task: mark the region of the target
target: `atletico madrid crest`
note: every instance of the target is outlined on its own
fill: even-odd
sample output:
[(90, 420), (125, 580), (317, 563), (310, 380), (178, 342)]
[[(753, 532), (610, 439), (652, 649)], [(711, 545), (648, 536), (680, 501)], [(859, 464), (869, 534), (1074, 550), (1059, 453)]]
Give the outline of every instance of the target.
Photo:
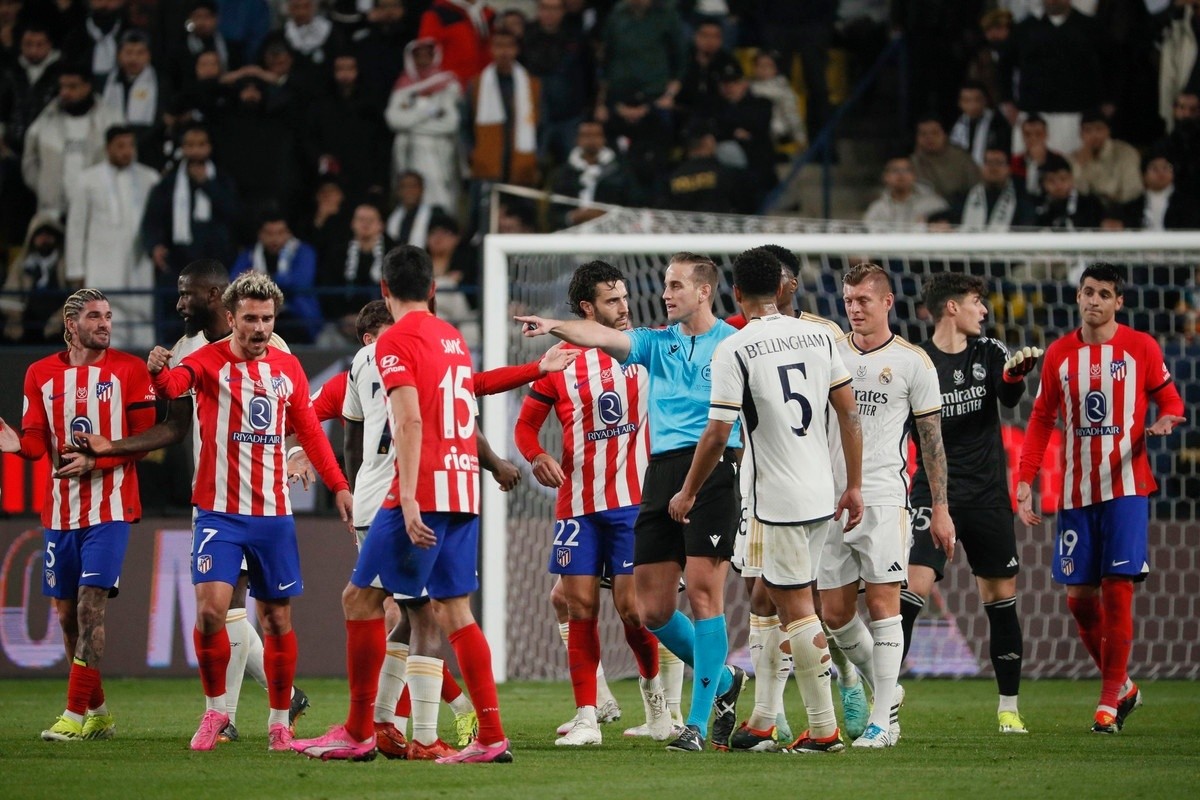
[(1114, 361), (1110, 364), (1110, 375), (1113, 380), (1124, 380), (1126, 376), (1126, 361), (1122, 359)]
[(104, 402), (110, 401), (112, 399), (113, 389), (113, 381), (106, 381), (96, 383), (96, 396), (99, 401)]
[(212, 559), (211, 555), (204, 554), (197, 557), (196, 562), (196, 568), (199, 573), (205, 574), (212, 568)]
[(1069, 576), (1073, 574), (1074, 568), (1073, 559), (1068, 557), (1064, 557), (1060, 559), (1060, 570), (1064, 576)]
[(571, 550), (567, 547), (556, 548), (556, 561), (559, 566), (565, 568), (570, 564), (571, 558)]

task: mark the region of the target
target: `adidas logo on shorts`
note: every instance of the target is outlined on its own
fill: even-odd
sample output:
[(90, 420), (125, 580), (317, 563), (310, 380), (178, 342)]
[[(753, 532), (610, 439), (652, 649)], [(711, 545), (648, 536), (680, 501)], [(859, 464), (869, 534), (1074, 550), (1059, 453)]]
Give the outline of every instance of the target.
[(1012, 557), (1008, 563), (1007, 562), (1006, 568), (1014, 568), (1018, 566), (1018, 561), (1016, 557)]
[(902, 572), (904, 570), (899, 563), (894, 561), (890, 567), (887, 570), (888, 573), (898, 572)]

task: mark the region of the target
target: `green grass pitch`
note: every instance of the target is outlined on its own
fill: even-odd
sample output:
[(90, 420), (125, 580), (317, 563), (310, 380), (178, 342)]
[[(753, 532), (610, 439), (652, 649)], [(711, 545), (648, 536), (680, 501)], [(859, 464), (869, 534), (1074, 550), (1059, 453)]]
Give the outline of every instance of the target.
[[(156, 799), (161, 798), (404, 798), (657, 798), (762, 797), (867, 798), (947, 797), (970, 798), (1194, 797), (1200, 768), (1200, 683), (1158, 682), (1143, 685), (1146, 702), (1117, 737), (1089, 733), (1097, 682), (1026, 681), (1021, 709), (1032, 732), (1026, 736), (999, 735), (996, 730), (994, 684), (988, 681), (909, 681), (902, 715), (903, 740), (887, 752), (848, 749), (840, 755), (822, 756), (706, 752), (696, 755), (667, 753), (659, 743), (622, 738), (622, 729), (643, 721), (636, 683), (622, 680), (612, 686), (627, 716), (604, 729), (604, 745), (580, 750), (554, 747), (553, 728), (572, 713), (569, 684), (515, 683), (500, 687), (502, 713), (514, 750), (515, 764), (446, 766), (379, 759), (369, 763), (324, 763), (266, 751), (266, 694), (247, 680), (239, 713), (240, 742), (221, 746), (213, 753), (191, 753), (186, 747), (202, 710), (199, 680), (107, 680), (106, 693), (118, 725), (117, 738), (105, 742), (43, 743), (38, 735), (61, 711), (65, 696), (65, 679), (0, 681), (0, 798)], [(300, 736), (313, 736), (343, 719), (348, 702), (344, 680), (300, 680), (314, 706), (298, 725)], [(788, 687), (787, 704), (794, 725), (804, 718), (794, 684)], [(753, 702), (750, 683), (740, 704), (743, 718)], [(449, 739), (453, 718), (443, 707), (444, 736)]]

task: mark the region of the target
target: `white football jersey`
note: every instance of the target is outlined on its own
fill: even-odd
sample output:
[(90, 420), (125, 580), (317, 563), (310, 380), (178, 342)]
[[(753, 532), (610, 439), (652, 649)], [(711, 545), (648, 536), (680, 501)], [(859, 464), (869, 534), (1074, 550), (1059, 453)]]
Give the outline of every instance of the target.
[[(745, 448), (742, 453), (742, 468), (738, 472), (739, 481), (738, 487), (742, 493), (742, 509), (750, 509), (750, 490), (754, 485), (754, 455), (751, 451), (750, 439), (745, 439)], [(846, 334), (839, 324), (820, 315), (803, 311), (796, 314), (796, 319), (826, 327), (835, 342)], [(838, 417), (831, 406), (826, 409), (826, 435), (831, 439), (840, 437), (841, 429), (838, 425)], [(842, 479), (838, 486), (845, 490), (845, 469), (842, 469)], [(841, 497), (840, 491), (837, 497)]]
[(777, 525), (795, 525), (831, 518), (836, 504), (826, 431), (826, 412), (830, 391), (849, 382), (849, 375), (838, 352), (836, 338), (825, 325), (777, 314), (750, 321), (744, 328), (721, 343), (713, 356), (710, 418), (732, 423), (740, 412), (748, 442), (746, 452), (754, 478), (750, 493), (749, 511), (761, 522)]
[(342, 413), (344, 419), (363, 423), (363, 460), (357, 472), (353, 494), (354, 508), (354, 526), (359, 527), (369, 526), (380, 507), (392, 483), (395, 467), (389, 406), (375, 358), (376, 344), (372, 343), (363, 347), (356, 353), (349, 371)]
[[(210, 343), (202, 329), (194, 335), (181, 337), (172, 349), (167, 368), (177, 367), (182, 360)], [(194, 488), (196, 469), (201, 448), (198, 416), (195, 412), (194, 399), (194, 390), (189, 390), (184, 396), (193, 398), (192, 434), (193, 456), (193, 488)], [(291, 351), (283, 339), (273, 333), (267, 345), (286, 352)], [(233, 335), (229, 334), (215, 341), (223, 341)]]
[[(863, 443), (862, 474), (862, 493), (865, 506), (893, 505), (906, 507), (908, 500), (908, 422), (910, 415), (918, 418), (941, 413), (941, 394), (936, 369), (925, 352), (894, 334), (882, 346), (863, 352), (854, 344), (854, 335), (850, 334), (838, 342), (838, 348), (851, 379), (861, 423)], [(834, 453), (837, 488), (842, 491), (845, 485), (845, 466), (839, 436), (829, 442)]]

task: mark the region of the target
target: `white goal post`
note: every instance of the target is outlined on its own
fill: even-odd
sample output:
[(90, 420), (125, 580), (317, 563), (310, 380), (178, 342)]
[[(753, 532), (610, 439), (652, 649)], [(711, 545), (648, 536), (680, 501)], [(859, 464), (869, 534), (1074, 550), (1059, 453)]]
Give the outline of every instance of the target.
[[(770, 242), (820, 260), (835, 255), (841, 263), (865, 260), (934, 258), (940, 265), (988, 257), (1075, 262), (1083, 260), (1120, 260), (1122, 255), (1148, 261), (1166, 253), (1164, 260), (1174, 264), (1200, 265), (1200, 232), (1140, 233), (1075, 232), (1071, 233), (1039, 233), (783, 234), (779, 233), (642, 235), (634, 234), (487, 235), (483, 242), (482, 297), (482, 366), (484, 370), (508, 365), (519, 328), (511, 319), (514, 288), (509, 259), (519, 256), (565, 256), (583, 260), (638, 254), (657, 257), (664, 266), (669, 253), (684, 250), (717, 256), (733, 254)], [(484, 514), (481, 523), (482, 624), (491, 647), (496, 680), (503, 681), (509, 677), (509, 618), (532, 610), (509, 605), (509, 501), (493, 480), (482, 480)], [(493, 398), (481, 398), (482, 428), (495, 452), (519, 462), (519, 454), (512, 455), (513, 421), (509, 402)], [(565, 290), (557, 305), (565, 316)], [(648, 322), (635, 316), (635, 325)], [(546, 348), (555, 342), (547, 336)], [(939, 269), (926, 267), (925, 274)]]

